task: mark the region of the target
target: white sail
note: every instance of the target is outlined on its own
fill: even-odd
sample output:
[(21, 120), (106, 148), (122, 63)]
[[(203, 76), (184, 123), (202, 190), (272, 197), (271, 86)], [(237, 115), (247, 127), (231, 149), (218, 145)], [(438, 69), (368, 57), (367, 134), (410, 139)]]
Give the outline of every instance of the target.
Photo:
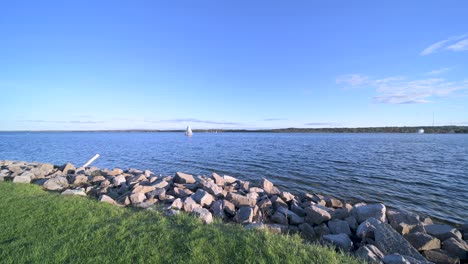
[(193, 133), (190, 127), (191, 126), (187, 126), (186, 130), (185, 135), (190, 137), (191, 135), (192, 137)]

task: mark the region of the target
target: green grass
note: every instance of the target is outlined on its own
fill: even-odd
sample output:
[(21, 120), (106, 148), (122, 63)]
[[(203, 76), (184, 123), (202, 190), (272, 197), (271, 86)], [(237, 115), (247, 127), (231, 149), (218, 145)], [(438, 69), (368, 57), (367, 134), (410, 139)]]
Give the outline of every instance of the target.
[(0, 183), (0, 263), (7, 263), (359, 263), (355, 259), (325, 247), (303, 243), (298, 236), (289, 236), (277, 235), (262, 231), (246, 230), (239, 226), (222, 223), (218, 221), (211, 225), (203, 225), (196, 219), (185, 214), (172, 218), (166, 217), (155, 211), (121, 208), (82, 197), (66, 197), (43, 191), (38, 185), (6, 183)]

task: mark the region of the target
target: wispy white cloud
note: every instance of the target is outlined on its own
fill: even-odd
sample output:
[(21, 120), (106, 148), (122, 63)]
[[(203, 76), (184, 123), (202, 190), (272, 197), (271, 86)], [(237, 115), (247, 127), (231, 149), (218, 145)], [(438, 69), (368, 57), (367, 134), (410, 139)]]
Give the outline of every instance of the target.
[(454, 51), (457, 51), (468, 50), (468, 34), (464, 34), (462, 35), (450, 37), (444, 40), (435, 43), (431, 45), (425, 49), (419, 54), (423, 56), (428, 55), (434, 53), (440, 50), (446, 49)]
[[(203, 120), (192, 118), (183, 118), (179, 119), (172, 119), (162, 120), (151, 122), (154, 123), (200, 123), (218, 125), (241, 125), (241, 123), (232, 122), (218, 121), (207, 120)], [(148, 122), (150, 121), (145, 121)]]
[(468, 89), (468, 81), (464, 81), (452, 82), (442, 78), (430, 78), (415, 80), (409, 80), (403, 77), (391, 77), (380, 79), (371, 78), (363, 75), (360, 75), (363, 81), (358, 84), (352, 79), (348, 81), (341, 76), (336, 79), (342, 81), (336, 83), (342, 83), (354, 86), (370, 87), (375, 89), (376, 94), (373, 98), (374, 101), (379, 103), (398, 104), (428, 103), (437, 98), (452, 96), (463, 96), (462, 91), (466, 92)]
[(348, 74), (340, 76), (336, 79), (336, 83), (339, 84), (344, 84), (342, 83), (348, 84), (352, 86), (360, 86), (367, 83), (368, 81), (368, 77), (360, 74)]
[(434, 70), (433, 70), (427, 73), (427, 75), (440, 75), (447, 72), (451, 70), (451, 68), (445, 67), (446, 68), (442, 68)]
[(289, 119), (284, 118), (265, 118), (267, 119), (263, 119), (263, 121), (285, 121)]
[(468, 50), (468, 39), (464, 39), (460, 41), (447, 47), (447, 49), (454, 51), (463, 51)]

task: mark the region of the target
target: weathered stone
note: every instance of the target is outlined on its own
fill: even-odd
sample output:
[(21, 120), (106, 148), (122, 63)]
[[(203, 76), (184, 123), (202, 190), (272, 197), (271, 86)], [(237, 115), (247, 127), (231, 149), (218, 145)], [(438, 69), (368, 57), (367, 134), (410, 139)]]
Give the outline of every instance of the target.
[(336, 219), (343, 220), (349, 217), (349, 213), (347, 209), (343, 208), (338, 208), (333, 211), (331, 215), (332, 215), (332, 219)]
[(390, 254), (392, 255), (387, 255), (382, 259), (384, 263), (385, 264), (419, 264), (426, 263), (426, 261), (423, 262), (421, 261), (416, 260), (411, 257), (407, 256), (403, 256), (399, 254)]
[(369, 218), (374, 218), (382, 222), (386, 222), (386, 209), (385, 205), (381, 204), (373, 204), (367, 205), (363, 203), (360, 203), (355, 205), (351, 212), (354, 217), (355, 217), (358, 223), (362, 223), (363, 222)]
[(169, 187), (169, 182), (162, 180), (160, 181), (158, 181), (151, 184), (152, 187), (157, 188), (164, 188), (168, 189)]
[(69, 163), (68, 163), (64, 165), (59, 169), (63, 172), (63, 174), (67, 175), (68, 174), (74, 174), (76, 170), (75, 166), (73, 164)]
[(101, 195), (99, 199), (100, 202), (104, 202), (109, 203), (115, 205), (118, 203), (113, 199), (110, 197), (106, 195)]
[(279, 224), (286, 225), (288, 224), (288, 220), (286, 216), (282, 213), (278, 211), (277, 211), (272, 215), (271, 220), (274, 222)]
[(195, 178), (192, 175), (180, 172), (176, 172), (174, 179), (175, 184), (176, 183), (185, 184), (191, 184), (196, 182)]
[(375, 244), (385, 255), (397, 253), (403, 255), (412, 257), (420, 261), (425, 261), (424, 257), (407, 241), (388, 224), (382, 223), (377, 225), (374, 232), (375, 240)]
[(160, 199), (166, 195), (166, 190), (163, 188), (158, 188), (152, 191), (147, 193), (147, 197), (153, 198), (157, 197), (156, 198)]
[(292, 211), (296, 214), (301, 217), (305, 217), (306, 215), (306, 211), (300, 206), (295, 202), (292, 202), (291, 205), (291, 211)]
[(256, 187), (250, 187), (248, 191), (251, 193), (264, 193), (264, 190), (260, 188)]
[(328, 221), (328, 227), (332, 235), (333, 234), (342, 234), (340, 233), (346, 234), (349, 236), (352, 234), (349, 226), (347, 222), (342, 220), (335, 219)]
[(223, 208), (223, 200), (218, 200), (214, 202), (213, 202), (210, 208), (210, 210), (213, 214), (213, 216), (218, 218), (225, 219), (226, 217), (226, 215)]
[(178, 198), (174, 200), (170, 206), (170, 208), (178, 210), (181, 210), (184, 206), (184, 205), (181, 199), (179, 198)]
[(124, 175), (120, 175), (118, 176), (113, 178), (113, 182), (112, 180), (114, 186), (122, 186), (120, 185), (125, 183), (126, 185), (126, 179)]
[(74, 185), (82, 185), (87, 183), (88, 181), (88, 176), (82, 175), (77, 175), (73, 177), (72, 178), (71, 184), (72, 183)]
[(343, 206), (343, 203), (339, 200), (333, 197), (327, 197), (323, 200), (325, 200), (327, 208), (328, 207), (339, 208)]
[(373, 245), (369, 244), (361, 247), (355, 252), (356, 256), (357, 256), (371, 263), (377, 263), (381, 262), (384, 257), (383, 253), (376, 247)]
[(395, 230), (401, 234), (404, 235), (411, 233), (419, 232), (426, 233), (424, 225), (421, 223), (416, 225), (412, 225), (402, 222), (400, 223), (394, 227)]
[(107, 176), (114, 176), (114, 177), (116, 176), (124, 173), (122, 169), (116, 168), (115, 168), (111, 171), (107, 172)]
[(284, 201), (278, 196), (277, 195), (273, 195), (271, 198), (271, 201), (274, 209), (276, 209), (276, 210), (281, 207), (285, 208), (289, 208), (288, 204)]
[(245, 206), (241, 206), (243, 207), (240, 207), (235, 216), (234, 219), (235, 222), (245, 224), (252, 223), (253, 217), (253, 210), (251, 207)]
[(232, 203), (226, 200), (223, 200), (223, 208), (226, 213), (232, 216), (234, 216), (236, 213), (235, 205)]
[(279, 194), (280, 192), (278, 188), (273, 185), (273, 183), (264, 178), (262, 180), (262, 184), (261, 186), (265, 191), (266, 192), (270, 194)]
[(96, 176), (94, 176), (91, 180), (91, 182), (95, 184), (95, 183), (99, 183), (104, 181), (107, 179), (104, 176), (100, 175)]
[(423, 255), (428, 261), (438, 264), (459, 264), (459, 259), (451, 256), (450, 257), (448, 252), (440, 249), (436, 249), (434, 250), (425, 251), (424, 250)]
[(360, 224), (356, 230), (356, 236), (361, 239), (369, 238), (374, 239), (374, 234), (376, 227), (376, 226), (381, 224), (381, 222), (374, 218), (370, 218)]
[(254, 192), (252, 193), (248, 193), (247, 192), (246, 197), (250, 199), (257, 200), (259, 196), (259, 194)]
[(38, 179), (43, 178), (53, 172), (54, 168), (54, 165), (47, 163), (43, 163), (45, 164), (40, 164), (35, 168), (31, 170), (34, 174), (35, 175), (34, 179)]
[(231, 176), (225, 175), (223, 176), (224, 184), (233, 184), (237, 182), (237, 179)]
[(412, 233), (404, 235), (404, 238), (415, 248), (420, 251), (423, 251), (435, 249), (439, 249), (441, 245), (440, 240), (429, 235), (424, 233), (418, 232), (414, 233)]
[(229, 193), (226, 199), (233, 203), (236, 207), (247, 206), (253, 207), (256, 203), (256, 200), (248, 198), (248, 197), (233, 193)]
[(222, 196), (222, 191), (224, 190), (212, 181), (208, 181), (204, 183), (203, 184), (203, 189), (205, 190), (212, 195), (216, 196), (217, 197)]
[(328, 227), (325, 223), (323, 223), (319, 225), (314, 227), (314, 232), (315, 232), (317, 236), (322, 237), (322, 236), (330, 234), (330, 231)]
[(250, 184), (250, 182), (246, 181), (244, 181), (238, 180), (238, 182), (240, 190), (245, 191), (243, 192), (248, 192)]
[(13, 180), (14, 183), (30, 183), (31, 181), (31, 177), (28, 173), (27, 175), (23, 175), (14, 177)]
[(461, 233), (455, 228), (451, 226), (443, 224), (433, 224), (429, 225), (426, 225), (425, 228), (427, 233), (441, 240), (442, 241), (444, 241), (452, 237), (461, 239), (462, 237)]
[(213, 218), (211, 212), (208, 210), (204, 208), (195, 208), (191, 211), (193, 215), (203, 221), (203, 223), (207, 224), (211, 224), (213, 222)]
[(458, 238), (456, 238), (452, 237), (442, 242), (442, 249), (448, 252), (450, 256), (458, 258), (461, 260), (468, 260), (468, 246), (466, 242)]
[(175, 196), (177, 197), (184, 198), (193, 194), (193, 192), (187, 189), (184, 189), (175, 187), (173, 190)]
[(214, 172), (212, 173), (212, 177), (214, 181), (216, 184), (216, 185), (220, 186), (224, 186), (225, 182), (224, 183), (224, 178), (222, 177), (218, 174)]
[(214, 201), (214, 197), (212, 195), (205, 191), (201, 189), (198, 189), (196, 193), (191, 196), (196, 202), (202, 206), (204, 206), (209, 207), (212, 203)]
[(304, 217), (301, 217), (294, 213), (295, 212), (289, 211), (288, 212), (287, 216), (289, 220), (289, 224), (292, 225), (297, 225), (301, 224), (305, 222)]
[(193, 200), (192, 197), (187, 197), (184, 201), (184, 207), (183, 205), (184, 211), (188, 212), (192, 212), (195, 208), (203, 208)]
[(68, 187), (69, 186), (67, 178), (63, 176), (58, 176), (54, 178), (51, 178), (44, 183), (43, 186), (44, 189), (52, 191), (57, 191), (62, 190)]
[(166, 202), (172, 202), (176, 199), (175, 197), (171, 195), (165, 194), (166, 195), (161, 195), (159, 196), (159, 200)]
[(284, 225), (276, 224), (266, 224), (262, 225), (268, 230), (273, 233), (278, 234), (283, 233), (287, 233), (288, 231), (288, 226)]
[(315, 241), (317, 238), (317, 236), (314, 230), (314, 228), (310, 225), (306, 223), (303, 223), (299, 225), (299, 228), (301, 232), (301, 236), (303, 237), (309, 241)]
[(130, 201), (133, 203), (131, 204), (143, 203), (146, 198), (145, 194), (140, 192), (136, 193), (132, 193), (130, 196)]
[(141, 193), (145, 194), (153, 191), (158, 187), (153, 186), (141, 185), (137, 185), (133, 188), (132, 193)]
[(268, 216), (273, 214), (273, 206), (271, 200), (267, 198), (263, 199), (262, 199), (256, 204), (258, 205), (260, 210), (263, 214)]
[(78, 188), (80, 189), (76, 189), (74, 190), (68, 189), (61, 193), (63, 195), (73, 195), (82, 196), (86, 196), (86, 194), (83, 188)]
[(351, 251), (353, 247), (353, 243), (347, 234), (331, 234), (329, 235), (324, 235), (322, 238), (325, 243), (333, 245), (339, 248), (344, 250), (345, 252), (349, 252)]
[(279, 195), (280, 198), (287, 203), (291, 201), (295, 198), (295, 196), (288, 192), (281, 192)]
[(331, 219), (331, 216), (329, 212), (324, 208), (320, 206), (315, 205), (311, 205), (310, 207), (305, 208), (306, 213), (305, 222), (312, 224), (318, 225), (322, 223)]

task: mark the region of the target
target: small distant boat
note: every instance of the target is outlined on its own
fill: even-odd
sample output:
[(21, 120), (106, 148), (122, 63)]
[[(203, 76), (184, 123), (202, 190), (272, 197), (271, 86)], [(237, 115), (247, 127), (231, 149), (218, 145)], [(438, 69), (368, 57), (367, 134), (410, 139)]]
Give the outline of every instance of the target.
[(422, 129), (418, 129), (417, 133), (420, 134), (421, 134), (425, 133), (424, 129), (420, 128)]
[(191, 130), (190, 126), (187, 126), (185, 134), (186, 136), (191, 137), (193, 134), (192, 130)]

